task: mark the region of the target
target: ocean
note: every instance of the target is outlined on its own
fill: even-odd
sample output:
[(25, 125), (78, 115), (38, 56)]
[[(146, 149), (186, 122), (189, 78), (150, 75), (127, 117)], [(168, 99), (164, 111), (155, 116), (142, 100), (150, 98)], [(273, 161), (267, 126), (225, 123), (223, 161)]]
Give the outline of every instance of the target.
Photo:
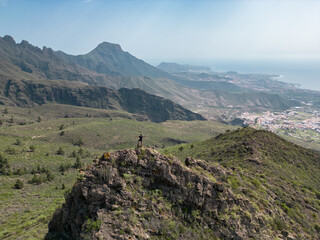
[(291, 83), (298, 84), (302, 88), (320, 91), (320, 59), (314, 60), (306, 59), (298, 59), (294, 60), (219, 60), (201, 61), (197, 61), (189, 64), (208, 66), (210, 67), (212, 71), (217, 72), (235, 71), (241, 73), (255, 73), (276, 74), (282, 76), (276, 80)]

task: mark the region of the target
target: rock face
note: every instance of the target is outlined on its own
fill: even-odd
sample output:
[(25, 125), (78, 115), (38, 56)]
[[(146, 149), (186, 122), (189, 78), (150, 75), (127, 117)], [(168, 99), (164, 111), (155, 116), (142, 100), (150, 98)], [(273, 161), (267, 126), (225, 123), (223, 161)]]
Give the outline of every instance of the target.
[(61, 209), (57, 209), (49, 225), (49, 231), (45, 239), (176, 239), (275, 239), (268, 231), (268, 226), (262, 216), (245, 196), (236, 196), (222, 181), (232, 174), (232, 171), (215, 164), (210, 164), (202, 160), (188, 159), (187, 166), (176, 158), (163, 155), (151, 148), (133, 150), (122, 150), (111, 154), (110, 158), (106, 160), (102, 158), (92, 165), (88, 166), (83, 176), (76, 182)]

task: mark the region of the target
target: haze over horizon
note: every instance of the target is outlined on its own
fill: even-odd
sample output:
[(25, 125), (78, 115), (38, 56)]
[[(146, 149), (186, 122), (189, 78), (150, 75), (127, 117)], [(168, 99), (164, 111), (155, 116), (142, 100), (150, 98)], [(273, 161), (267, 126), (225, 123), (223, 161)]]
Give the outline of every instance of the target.
[(180, 59), (247, 58), (251, 59), (272, 58), (285, 58), (306, 57), (320, 59), (320, 1), (286, 1), (233, 1), (137, 1), (103, 1), (99, 0), (43, 1), (0, 0), (0, 36), (11, 35), (16, 41), (27, 40), (32, 44), (40, 47), (45, 46), (71, 54), (79, 55), (89, 52), (100, 43), (106, 41), (120, 44), (124, 50), (142, 59), (153, 62), (160, 60)]

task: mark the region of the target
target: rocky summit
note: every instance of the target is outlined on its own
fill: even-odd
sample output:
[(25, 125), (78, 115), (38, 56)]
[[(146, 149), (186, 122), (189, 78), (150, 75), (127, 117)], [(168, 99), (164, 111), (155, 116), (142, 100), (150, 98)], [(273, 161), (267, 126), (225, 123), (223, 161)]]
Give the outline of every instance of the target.
[(139, 148), (118, 151), (94, 160), (94, 164), (87, 166), (86, 170), (80, 173), (79, 178), (68, 195), (62, 207), (56, 211), (49, 225), (49, 231), (45, 239), (177, 239), (295, 239), (291, 233), (284, 230), (273, 231), (265, 214), (242, 194), (235, 194), (225, 181), (234, 174), (232, 170), (215, 163), (211, 163), (189, 157), (183, 162), (170, 155), (163, 155), (152, 148)]

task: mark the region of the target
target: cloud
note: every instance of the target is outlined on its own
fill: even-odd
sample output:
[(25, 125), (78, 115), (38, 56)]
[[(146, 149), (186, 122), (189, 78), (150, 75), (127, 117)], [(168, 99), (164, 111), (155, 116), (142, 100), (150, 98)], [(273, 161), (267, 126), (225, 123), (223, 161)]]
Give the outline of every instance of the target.
[(94, 0), (84, 0), (84, 3), (89, 3), (93, 1)]

